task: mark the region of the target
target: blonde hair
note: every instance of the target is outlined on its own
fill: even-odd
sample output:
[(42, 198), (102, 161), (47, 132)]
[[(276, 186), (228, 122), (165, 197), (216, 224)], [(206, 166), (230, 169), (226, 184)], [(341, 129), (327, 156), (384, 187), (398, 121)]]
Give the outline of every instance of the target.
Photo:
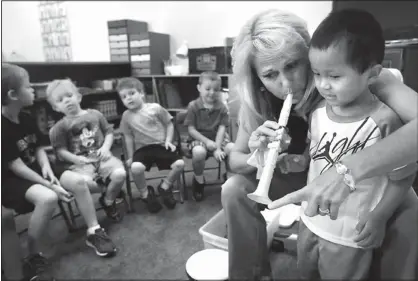
[[(261, 91), (262, 84), (254, 68), (253, 63), (255, 57), (272, 60), (303, 57), (308, 61), (308, 54), (310, 38), (305, 21), (292, 13), (274, 9), (261, 12), (252, 17), (241, 29), (239, 34), (235, 40), (231, 53), (233, 62), (233, 79), (234, 89), (239, 97), (241, 104), (239, 119), (240, 124), (249, 132), (253, 131), (257, 126), (261, 125), (264, 121), (273, 119), (274, 106), (278, 103), (277, 98), (267, 91)], [(313, 76), (309, 70), (307, 85), (304, 96), (295, 108), (300, 115), (305, 117), (312, 106), (312, 100), (315, 87), (313, 80)]]
[(78, 89), (71, 79), (67, 78), (68, 79), (58, 79), (54, 80), (48, 84), (46, 91), (46, 98), (48, 102), (52, 105), (54, 105), (54, 102), (52, 98), (53, 95), (60, 86), (64, 86), (69, 88), (75, 92), (81, 95), (78, 90)]

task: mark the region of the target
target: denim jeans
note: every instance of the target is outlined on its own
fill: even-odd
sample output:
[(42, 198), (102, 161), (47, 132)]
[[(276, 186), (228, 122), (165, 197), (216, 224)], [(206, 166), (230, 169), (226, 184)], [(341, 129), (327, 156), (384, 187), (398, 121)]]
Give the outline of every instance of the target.
[[(260, 212), (261, 210), (258, 204), (247, 197), (247, 194), (255, 191), (257, 187), (256, 173), (244, 175), (237, 174), (228, 179), (222, 186), (222, 203), (226, 217), (228, 233), (229, 271), (229, 280), (259, 280), (263, 277), (271, 276), (271, 270), (269, 258), (269, 249), (267, 249), (267, 243), (266, 222)], [(275, 171), (270, 187), (269, 194), (270, 199), (274, 200), (279, 198), (306, 185), (306, 173), (281, 174), (279, 171)]]
[[(255, 191), (257, 184), (255, 173), (244, 175), (236, 174), (225, 182), (222, 187), (222, 204), (225, 212), (228, 232), (229, 274), (229, 280), (259, 280), (263, 277), (271, 276), (271, 268), (269, 258), (269, 250), (267, 246), (266, 222), (260, 212), (259, 205), (248, 198), (247, 194)], [(370, 275), (374, 279), (406, 279), (413, 280), (417, 279), (418, 261), (418, 199), (412, 188), (402, 204), (388, 222), (387, 231), (382, 248), (375, 250)], [(269, 198), (274, 200), (283, 196), (306, 185), (306, 173), (297, 173), (284, 175), (275, 170), (270, 188)]]

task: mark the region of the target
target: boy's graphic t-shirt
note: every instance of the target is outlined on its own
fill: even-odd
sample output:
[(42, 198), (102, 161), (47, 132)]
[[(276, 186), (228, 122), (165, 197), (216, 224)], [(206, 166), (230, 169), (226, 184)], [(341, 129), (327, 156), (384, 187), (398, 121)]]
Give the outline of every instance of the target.
[(135, 111), (127, 110), (123, 113), (120, 124), (120, 127), (124, 135), (129, 135), (134, 139), (135, 149), (137, 150), (144, 146), (154, 144), (164, 144), (166, 136), (167, 127), (173, 118), (167, 110), (157, 103), (144, 103), (142, 109)]
[(34, 118), (29, 114), (23, 112), (19, 114), (19, 124), (13, 122), (2, 115), (2, 146), (2, 179), (13, 173), (8, 168), (8, 164), (20, 157), (23, 162), (28, 166), (31, 166), (37, 164), (36, 159), (36, 148), (40, 146), (39, 142), (41, 137), (41, 134), (36, 123)]
[[(332, 166), (337, 160), (343, 160), (346, 155), (354, 154), (369, 146), (374, 144), (402, 126), (402, 122), (395, 112), (376, 98), (374, 110), (366, 117), (349, 120), (340, 116), (335, 115), (324, 101), (313, 111), (310, 121), (310, 155), (311, 159), (308, 176), (308, 182), (312, 181)], [(366, 179), (356, 184), (356, 191), (350, 194), (340, 207), (337, 220), (331, 220), (329, 216), (320, 216), (308, 217), (302, 212), (301, 218), (307, 227), (315, 234), (331, 242), (352, 247), (359, 247), (353, 240), (357, 235), (355, 228), (361, 216), (373, 210), (381, 199), (387, 187), (389, 178), (402, 178), (411, 172), (410, 167), (403, 167), (393, 171), (387, 175)], [(302, 202), (302, 210), (306, 208), (307, 202)]]
[(56, 149), (61, 148), (66, 148), (68, 151), (77, 155), (81, 155), (89, 157), (96, 157), (96, 151), (102, 146), (106, 135), (113, 132), (113, 129), (101, 112), (93, 109), (87, 109), (85, 114), (75, 117), (71, 117), (65, 116), (52, 127), (50, 131), (50, 138), (52, 146)]

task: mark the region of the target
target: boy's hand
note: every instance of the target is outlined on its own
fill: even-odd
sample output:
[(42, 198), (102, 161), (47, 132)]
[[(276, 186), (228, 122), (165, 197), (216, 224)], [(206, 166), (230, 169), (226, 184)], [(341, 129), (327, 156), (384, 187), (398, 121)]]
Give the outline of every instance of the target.
[(309, 164), (306, 158), (302, 155), (294, 154), (283, 153), (278, 156), (276, 165), (280, 170), (283, 174), (292, 173), (302, 172), (306, 170)]
[(63, 187), (53, 184), (55, 185), (51, 185), (51, 189), (58, 195), (59, 199), (63, 201), (68, 203), (75, 199), (74, 198), (70, 193), (68, 193)]
[(100, 160), (104, 161), (108, 160), (111, 156), (111, 155), (110, 151), (106, 148), (101, 147), (101, 148), (98, 149), (96, 153)]
[(50, 184), (55, 184), (59, 185), (60, 184), (59, 181), (55, 176), (50, 166), (48, 165), (44, 165), (42, 168), (42, 174), (43, 178), (48, 179), (50, 182)]
[(386, 225), (387, 221), (385, 217), (380, 216), (372, 211), (360, 217), (360, 219), (356, 227), (358, 234), (354, 241), (357, 242), (357, 245), (366, 248), (376, 248), (380, 247), (383, 241), (385, 235), (386, 229)]
[(215, 151), (217, 148), (217, 146), (215, 142), (211, 140), (208, 140), (205, 144), (208, 150), (211, 151)]
[(217, 148), (214, 152), (214, 156), (216, 160), (220, 162), (224, 160), (226, 156), (225, 151), (224, 153), (221, 149)]
[(166, 141), (165, 143), (165, 147), (167, 150), (171, 150), (173, 153), (176, 149), (176, 146), (171, 143), (172, 142)]
[(130, 159), (126, 160), (126, 164), (128, 167), (129, 169), (131, 166), (133, 161), (132, 158), (128, 158)]

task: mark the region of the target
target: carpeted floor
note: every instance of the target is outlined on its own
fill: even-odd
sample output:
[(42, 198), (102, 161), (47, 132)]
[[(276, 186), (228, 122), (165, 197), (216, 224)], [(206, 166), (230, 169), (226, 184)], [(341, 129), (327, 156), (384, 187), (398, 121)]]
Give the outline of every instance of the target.
[[(132, 279), (142, 279), (165, 280), (169, 279), (186, 280), (185, 263), (192, 254), (204, 248), (202, 237), (198, 232), (199, 228), (203, 225), (222, 208), (220, 200), (221, 184), (209, 185), (205, 190), (206, 197), (205, 201), (197, 203), (190, 198), (183, 204), (178, 203), (174, 210), (164, 209), (157, 214), (149, 214), (141, 201), (135, 201), (135, 213), (125, 215), (124, 220), (118, 224), (112, 224), (106, 219), (103, 211), (98, 212), (99, 220), (113, 239), (118, 248), (118, 254), (112, 258), (101, 258), (95, 255), (94, 251), (85, 245), (85, 228), (74, 233), (68, 233), (64, 223), (60, 217), (53, 220), (49, 227), (48, 234), (45, 238), (45, 253), (52, 260), (54, 276), (58, 279), (76, 280), (85, 279), (115, 280)], [(282, 279), (296, 279), (296, 259), (293, 253), (271, 253), (271, 259), (275, 278)], [(210, 170), (205, 172), (207, 182), (216, 181), (217, 170)], [(19, 217), (18, 222), (18, 228), (24, 227), (25, 217)], [(25, 249), (26, 233), (21, 235), (22, 244)], [(191, 185), (191, 173), (187, 173), (188, 186)], [(158, 185), (158, 180), (148, 182), (155, 187)], [(85, 225), (81, 217), (77, 219), (78, 224)], [(208, 164), (212, 166), (216, 164), (208, 160)], [(189, 161), (186, 168), (191, 169)], [(97, 202), (98, 196), (94, 196)]]

